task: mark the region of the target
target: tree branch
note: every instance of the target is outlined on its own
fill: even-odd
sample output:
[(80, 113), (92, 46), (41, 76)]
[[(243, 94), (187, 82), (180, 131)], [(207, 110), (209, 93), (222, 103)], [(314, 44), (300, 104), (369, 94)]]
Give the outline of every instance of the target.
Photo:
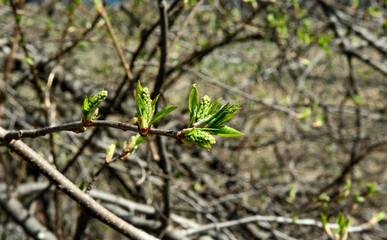
[[(14, 139), (17, 140), (23, 138), (34, 138), (46, 135), (51, 133), (65, 131), (70, 131), (81, 132), (84, 126), (81, 121), (75, 121), (77, 122), (72, 122), (44, 128), (33, 130), (6, 131), (4, 137), (3, 135), (4, 140), (9, 141)], [(107, 127), (114, 128), (126, 131), (138, 132), (138, 127), (134, 125), (127, 123), (111, 121), (101, 120), (94, 120), (91, 126), (98, 127)], [(178, 139), (175, 135), (179, 132), (171, 130), (155, 129), (151, 129), (149, 133), (156, 135), (160, 135)]]
[(85, 210), (94, 217), (108, 225), (131, 239), (142, 240), (155, 240), (156, 238), (129, 224), (106, 209), (97, 202), (89, 195), (82, 191), (68, 179), (63, 175), (32, 149), (22, 142), (18, 140), (6, 141), (4, 138), (7, 133), (7, 131), (0, 127), (1, 142), (19, 155), (30, 164), (38, 168), (40, 172), (44, 175), (62, 191), (82, 206), (84, 210)]

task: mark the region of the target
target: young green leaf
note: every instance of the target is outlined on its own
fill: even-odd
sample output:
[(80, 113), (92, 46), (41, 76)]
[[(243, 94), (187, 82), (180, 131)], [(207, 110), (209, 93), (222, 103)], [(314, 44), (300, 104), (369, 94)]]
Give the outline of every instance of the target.
[(189, 106), (190, 114), (191, 124), (193, 124), (193, 122), (192, 122), (196, 114), (197, 108), (198, 103), (199, 105), (199, 95), (198, 91), (196, 87), (196, 84), (193, 84), (192, 89), (190, 93), (189, 100)]
[(160, 94), (158, 94), (152, 101), (151, 105), (154, 110), (156, 105), (156, 104), (159, 98)]
[(336, 221), (339, 227), (340, 240), (341, 239), (345, 240), (347, 239), (348, 231), (348, 227), (350, 223), (350, 219), (345, 219), (344, 215), (341, 213), (340, 213)]
[(154, 123), (155, 122), (168, 114), (177, 108), (179, 106), (168, 106), (164, 108), (163, 109), (156, 113), (152, 120), (150, 121), (150, 125)]
[(135, 139), (134, 144), (135, 142), (135, 146), (137, 146), (147, 139), (147, 137), (143, 137), (139, 135), (137, 135), (133, 138)]
[(140, 105), (142, 105), (141, 96), (142, 92), (142, 89), (140, 81), (138, 81), (136, 92), (135, 102), (136, 108), (138, 114), (142, 112), (143, 106), (141, 106), (141, 108), (140, 109)]
[(82, 114), (84, 117), (88, 115), (87, 114), (89, 110), (88, 97), (86, 96), (83, 103), (82, 108)]
[(211, 103), (211, 99), (209, 96), (205, 95), (199, 103), (199, 94), (195, 84), (194, 84), (190, 93), (189, 99), (190, 121), (187, 129), (183, 129), (178, 137), (180, 139), (184, 142), (194, 144), (204, 148), (211, 148), (211, 144), (215, 144), (216, 142), (214, 138), (211, 134), (218, 135), (222, 137), (232, 137), (243, 136), (244, 134), (230, 127), (222, 126), (225, 123), (232, 119), (237, 111), (241, 108), (241, 104), (232, 104), (228, 103), (222, 106), (220, 104), (221, 98)]
[(95, 95), (90, 96), (88, 99), (89, 111), (86, 117), (87, 120), (95, 120), (94, 116), (95, 117), (97, 117), (98, 111), (97, 109), (101, 102), (105, 100), (107, 96), (108, 92), (105, 90), (104, 90), (99, 93)]
[(214, 115), (210, 120), (206, 121), (210, 128), (211, 127), (218, 127), (230, 120), (234, 117), (236, 111), (240, 109), (241, 108), (241, 104), (231, 104), (227, 103), (226, 105), (222, 106), (220, 110), (216, 113)]
[(83, 191), (86, 189), (86, 185), (85, 182), (81, 181), (83, 182), (81, 182), (78, 184), (78, 188)]
[(230, 127), (226, 126), (223, 126), (219, 128), (215, 130), (213, 130), (209, 131), (213, 134), (223, 137), (233, 137), (244, 136), (244, 134)]
[(212, 114), (216, 111), (221, 107), (220, 105), (220, 101), (223, 99), (221, 98), (219, 99), (218, 99), (210, 104), (210, 105), (207, 111), (207, 115), (211, 115)]
[(103, 90), (97, 94), (93, 95), (89, 97), (86, 96), (83, 102), (82, 107), (82, 119), (84, 123), (91, 123), (92, 120), (96, 120), (98, 117), (98, 106), (99, 106), (101, 102), (105, 100), (108, 94), (107, 90)]
[(185, 135), (183, 136), (188, 136), (196, 133), (196, 131), (197, 131), (195, 127), (191, 128), (187, 128), (182, 130), (182, 133)]

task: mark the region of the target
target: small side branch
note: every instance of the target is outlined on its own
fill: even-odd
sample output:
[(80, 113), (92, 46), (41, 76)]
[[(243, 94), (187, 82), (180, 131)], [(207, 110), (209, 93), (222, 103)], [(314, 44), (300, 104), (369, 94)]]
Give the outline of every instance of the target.
[(97, 6), (97, 10), (98, 12), (103, 18), (105, 22), (108, 29), (108, 31), (113, 41), (115, 47), (119, 56), (121, 63), (125, 69), (127, 76), (127, 77), (130, 81), (133, 80), (133, 75), (131, 71), (130, 67), (126, 60), (122, 50), (117, 39), (115, 34), (114, 33), (112, 25), (108, 16), (103, 6), (104, 5), (100, 3), (99, 0), (96, 0), (95, 2)]

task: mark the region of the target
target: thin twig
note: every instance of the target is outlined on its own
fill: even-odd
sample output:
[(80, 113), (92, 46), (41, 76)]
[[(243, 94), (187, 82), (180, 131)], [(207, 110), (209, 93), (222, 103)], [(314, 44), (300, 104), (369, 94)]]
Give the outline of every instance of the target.
[(194, 16), (197, 11), (202, 4), (203, 4), (204, 0), (200, 0), (200, 1), (196, 3), (196, 4), (192, 9), (188, 16), (187, 17), (184, 21), (176, 35), (169, 47), (168, 49), (168, 53), (167, 58), (167, 60), (173, 51), (175, 45), (182, 35), (183, 31), (186, 27), (190, 21)]
[(105, 162), (94, 175), (92, 178), (91, 182), (90, 182), (85, 191), (86, 194), (89, 194), (90, 191), (93, 187), (99, 176), (103, 169), (104, 169), (110, 164)]
[(15, 25), (13, 33), (13, 37), (11, 49), (7, 59), (5, 68), (4, 73), (3, 81), (1, 86), (0, 87), (0, 117), (2, 113), (2, 104), (5, 102), (7, 91), (8, 76), (11, 71), (12, 67), (13, 60), (13, 56), (16, 51), (18, 44), (17, 38), (18, 34), (18, 29)]
[[(30, 69), (30, 73), (32, 74), (33, 85), (36, 91), (38, 96), (41, 103), (44, 104), (44, 93), (40, 87), (39, 84), (38, 73), (36, 70), (35, 64), (33, 60), (30, 56), (29, 52), (26, 46), (26, 43), (24, 33), (21, 28), (20, 24), (21, 20), (21, 16), (18, 12), (18, 5), (17, 7), (14, 1), (15, 0), (10, 0), (10, 4), (12, 9), (13, 16), (15, 21), (15, 26), (17, 29), (20, 37), (19, 41), (20, 45), (23, 50), (26, 59)], [(48, 117), (46, 110), (45, 112), (44, 110), (46, 122)]]
[[(105, 22), (108, 29), (110, 35), (113, 41), (115, 47), (119, 56), (121, 63), (126, 71), (127, 77), (129, 80), (130, 82), (133, 78), (133, 75), (131, 71), (130, 67), (127, 62), (124, 55), (119, 43), (114, 33), (114, 31), (108, 16), (104, 8), (103, 4), (99, 3), (98, 5), (97, 3), (97, 9), (98, 13), (102, 16)], [(99, 0), (94, 1), (97, 2), (99, 2)]]

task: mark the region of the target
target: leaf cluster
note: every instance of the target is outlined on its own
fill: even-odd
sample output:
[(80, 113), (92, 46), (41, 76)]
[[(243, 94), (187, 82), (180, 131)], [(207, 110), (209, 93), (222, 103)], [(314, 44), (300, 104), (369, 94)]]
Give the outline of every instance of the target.
[[(216, 100), (211, 103), (211, 100), (206, 94), (199, 103), (199, 93), (195, 84), (194, 84), (190, 93), (189, 100), (189, 105), (190, 117), (189, 128), (182, 131), (184, 135), (183, 143), (184, 142), (192, 143), (205, 148), (210, 148), (211, 144), (215, 143), (211, 134), (223, 137), (234, 137), (243, 136), (244, 134), (230, 127), (223, 125), (234, 117), (236, 112), (240, 109), (242, 104), (232, 104), (228, 103), (223, 105), (220, 104), (221, 98)], [(191, 137), (196, 135), (196, 139)]]
[[(236, 112), (241, 108), (241, 104), (232, 104), (228, 103), (221, 105), (221, 99), (211, 102), (210, 96), (205, 95), (199, 103), (199, 94), (195, 84), (194, 84), (190, 93), (189, 99), (190, 121), (188, 128), (181, 130), (182, 135), (181, 140), (186, 143), (195, 144), (203, 148), (211, 148), (211, 145), (217, 143), (213, 135), (217, 135), (223, 137), (234, 137), (243, 136), (244, 134), (224, 124), (233, 118)], [(134, 153), (140, 144), (147, 138), (153, 123), (165, 116), (178, 107), (176, 106), (168, 106), (154, 114), (157, 102), (160, 95), (157, 95), (152, 101), (148, 88), (142, 88), (140, 80), (137, 85), (135, 100), (136, 112), (135, 122), (138, 126), (139, 134), (132, 137), (130, 143), (124, 147), (123, 157)], [(101, 102), (106, 99), (108, 93), (105, 89), (97, 94), (85, 98), (82, 107), (82, 121), (86, 127), (91, 125), (93, 120), (98, 119), (98, 107)], [(110, 151), (108, 155), (107, 162), (110, 162), (112, 156)]]
[(107, 98), (108, 94), (109, 93), (105, 90), (101, 90), (98, 94), (92, 95), (89, 97), (86, 96), (83, 102), (82, 107), (82, 121), (83, 121), (85, 125), (87, 125), (93, 121), (91, 120), (95, 120), (99, 118), (98, 113), (98, 107), (102, 101), (103, 101)]
[(136, 93), (135, 103), (137, 112), (136, 115), (138, 119), (139, 134), (144, 137), (149, 133), (152, 124), (158, 120), (165, 116), (177, 108), (177, 106), (168, 106), (159, 111), (154, 115), (155, 107), (160, 95), (157, 95), (152, 101), (150, 98), (150, 94), (148, 88), (142, 88), (140, 81), (138, 81)]

